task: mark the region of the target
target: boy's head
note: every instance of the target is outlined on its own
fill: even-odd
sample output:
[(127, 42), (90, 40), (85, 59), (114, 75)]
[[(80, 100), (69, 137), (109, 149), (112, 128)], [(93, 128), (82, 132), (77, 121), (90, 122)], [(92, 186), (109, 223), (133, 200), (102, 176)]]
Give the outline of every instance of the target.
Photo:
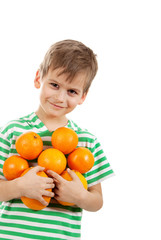
[(85, 73), (86, 78), (83, 91), (85, 93), (87, 93), (90, 86), (97, 72), (98, 68), (96, 57), (92, 50), (80, 42), (73, 40), (63, 40), (52, 45), (47, 52), (42, 63), (41, 62), (40, 69), (39, 68), (41, 78), (43, 78), (48, 72), (50, 67), (50, 70), (61, 69), (61, 70), (58, 75), (64, 74), (68, 75), (66, 80), (72, 82), (72, 81), (77, 74), (81, 73)]

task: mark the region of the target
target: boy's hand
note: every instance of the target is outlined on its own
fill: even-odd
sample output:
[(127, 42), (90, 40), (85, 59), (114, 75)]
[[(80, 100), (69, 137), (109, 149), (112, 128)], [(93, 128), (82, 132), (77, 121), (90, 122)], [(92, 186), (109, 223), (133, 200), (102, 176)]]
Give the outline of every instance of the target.
[(39, 166), (36, 166), (30, 170), (23, 176), (19, 178), (20, 183), (21, 187), (21, 196), (23, 196), (40, 201), (43, 205), (47, 206), (48, 204), (44, 199), (42, 196), (44, 196), (53, 197), (55, 193), (47, 191), (46, 189), (53, 188), (55, 187), (55, 185), (52, 178), (41, 177), (37, 175), (38, 172), (44, 170), (44, 168)]
[(72, 178), (72, 181), (68, 181), (66, 180), (56, 173), (50, 170), (47, 171), (47, 174), (52, 177), (53, 177), (54, 182), (56, 187), (54, 189), (55, 196), (53, 197), (57, 200), (63, 201), (76, 204), (77, 205), (80, 198), (80, 195), (84, 193), (86, 191), (82, 183), (79, 178), (72, 170), (68, 169), (67, 170), (68, 172)]

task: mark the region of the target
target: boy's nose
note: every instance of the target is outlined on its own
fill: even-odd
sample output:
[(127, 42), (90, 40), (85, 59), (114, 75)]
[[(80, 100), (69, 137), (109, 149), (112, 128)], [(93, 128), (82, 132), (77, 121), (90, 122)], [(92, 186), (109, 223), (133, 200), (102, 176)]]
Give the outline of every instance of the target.
[(55, 97), (56, 100), (60, 102), (64, 102), (66, 98), (66, 94), (65, 91), (58, 91), (56, 96)]

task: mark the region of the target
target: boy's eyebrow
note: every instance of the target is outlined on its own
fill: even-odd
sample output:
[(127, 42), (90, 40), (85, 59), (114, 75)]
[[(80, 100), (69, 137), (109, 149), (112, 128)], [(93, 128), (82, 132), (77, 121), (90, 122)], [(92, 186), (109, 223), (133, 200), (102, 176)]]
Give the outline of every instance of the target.
[(50, 78), (47, 80), (59, 83), (57, 80)]

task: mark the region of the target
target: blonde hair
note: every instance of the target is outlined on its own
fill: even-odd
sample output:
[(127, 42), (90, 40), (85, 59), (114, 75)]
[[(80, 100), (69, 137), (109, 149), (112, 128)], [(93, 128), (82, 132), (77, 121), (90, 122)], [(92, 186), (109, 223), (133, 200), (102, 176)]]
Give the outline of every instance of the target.
[(87, 79), (86, 77), (86, 82), (84, 88), (84, 93), (87, 92), (96, 74), (98, 69), (98, 65), (96, 57), (96, 54), (93, 53), (93, 51), (82, 43), (78, 41), (72, 40), (63, 40), (52, 45), (46, 53), (42, 63), (40, 65), (40, 72), (42, 79), (48, 72), (50, 67), (53, 70), (60, 68), (63, 70), (61, 71), (60, 71), (59, 75), (63, 74), (67, 74), (67, 81), (71, 82), (76, 75), (76, 74), (81, 73), (86, 73)]

